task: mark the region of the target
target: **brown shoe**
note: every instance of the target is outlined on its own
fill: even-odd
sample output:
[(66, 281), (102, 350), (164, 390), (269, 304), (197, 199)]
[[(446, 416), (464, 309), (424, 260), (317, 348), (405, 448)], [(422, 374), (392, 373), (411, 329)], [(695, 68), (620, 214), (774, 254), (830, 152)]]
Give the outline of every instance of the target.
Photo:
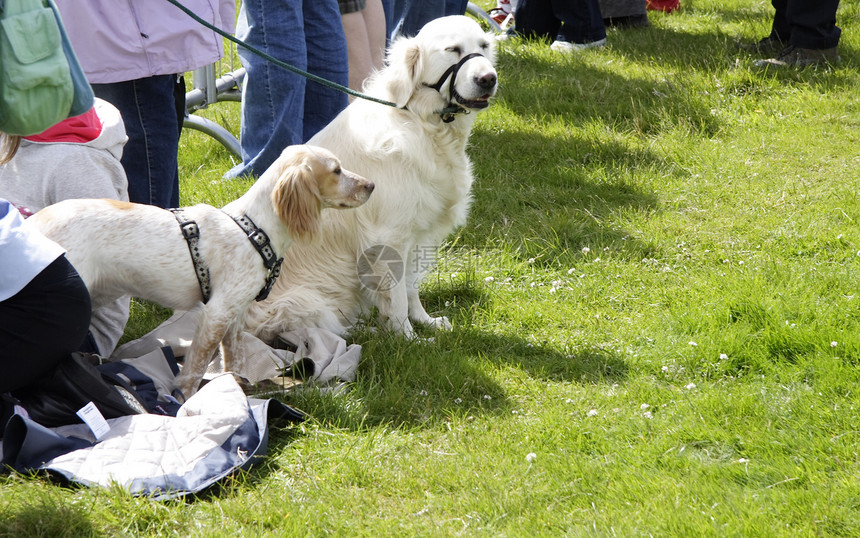
[(808, 49), (791, 46), (788, 46), (774, 58), (757, 61), (753, 64), (757, 67), (774, 67), (778, 68), (789, 67), (802, 68), (812, 66), (821, 66), (829, 64), (836, 64), (840, 62), (840, 58), (837, 47), (826, 49)]
[(788, 45), (774, 35), (770, 35), (754, 43), (738, 43), (737, 48), (746, 52), (771, 55), (776, 54), (783, 50)]

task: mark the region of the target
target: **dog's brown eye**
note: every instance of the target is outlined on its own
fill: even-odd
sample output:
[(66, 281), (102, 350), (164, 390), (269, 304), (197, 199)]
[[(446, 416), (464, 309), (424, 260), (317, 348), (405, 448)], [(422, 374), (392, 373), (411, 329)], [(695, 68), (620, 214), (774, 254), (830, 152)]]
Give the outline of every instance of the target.
[(338, 167), (332, 172), (336, 175), (340, 175), (342, 173), (342, 169)]

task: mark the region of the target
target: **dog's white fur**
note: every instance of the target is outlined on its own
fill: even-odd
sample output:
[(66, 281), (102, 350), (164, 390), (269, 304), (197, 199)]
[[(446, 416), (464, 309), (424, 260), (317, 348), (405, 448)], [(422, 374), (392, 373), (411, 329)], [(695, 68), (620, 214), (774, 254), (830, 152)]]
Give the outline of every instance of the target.
[[(177, 384), (187, 398), (194, 393), (220, 342), (226, 371), (242, 371), (242, 358), (233, 351), (244, 312), (264, 286), (268, 274), (262, 259), (240, 227), (230, 217), (246, 215), (268, 235), (276, 256), (282, 256), (295, 238), (311, 240), (319, 233), (322, 208), (357, 207), (367, 200), (374, 187), (371, 182), (342, 168), (337, 158), (329, 150), (308, 146), (290, 146), (245, 194), (220, 210), (203, 204), (185, 208), (186, 217), (196, 222), (200, 230), (199, 249), (203, 261), (210, 271), (211, 297), (203, 307), (203, 315), (185, 359)], [(174, 214), (158, 207), (107, 200), (76, 199), (63, 201), (45, 208), (26, 221), (66, 249), (68, 258), (87, 285), (95, 308), (126, 294), (150, 300), (170, 308), (189, 310), (199, 305), (203, 298), (187, 244)]]
[[(269, 299), (251, 306), (246, 317), (246, 328), (268, 341), (284, 330), (318, 326), (342, 335), (373, 305), (388, 328), (413, 338), (412, 321), (440, 328), (451, 328), (447, 317), (431, 317), (420, 303), (418, 286), (427, 271), (434, 265), (436, 252), (444, 239), (465, 222), (471, 201), (472, 171), (465, 149), (476, 114), (457, 114), (452, 122), (444, 123), (437, 112), (447, 107), (451, 78), (447, 79), (439, 91), (426, 86), (435, 84), (446, 70), (471, 52), (483, 55), (464, 61), (454, 84), (462, 106), (470, 112), (486, 107), (496, 88), (494, 40), (467, 16), (438, 18), (426, 25), (416, 37), (396, 39), (387, 53), (387, 66), (370, 78), (365, 90), (368, 94), (408, 107), (405, 111), (358, 98), (309, 142), (337, 153), (344, 165), (373, 180), (377, 189), (369, 202), (354, 211), (331, 215), (325, 220), (319, 242), (294, 246)], [(404, 262), (406, 274), (390, 289), (371, 290), (361, 284), (356, 262), (363, 251), (376, 245), (394, 248)], [(384, 262), (374, 268), (378, 276), (384, 274)]]

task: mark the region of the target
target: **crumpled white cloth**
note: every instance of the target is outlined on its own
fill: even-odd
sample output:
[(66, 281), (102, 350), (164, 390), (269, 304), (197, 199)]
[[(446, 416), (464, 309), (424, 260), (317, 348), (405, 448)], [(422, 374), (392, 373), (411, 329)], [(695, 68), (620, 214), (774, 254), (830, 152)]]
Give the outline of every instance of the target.
[[(295, 352), (274, 348), (247, 332), (240, 333), (237, 349), (244, 357), (244, 369), (240, 372), (233, 372), (253, 383), (281, 376), (284, 370), (300, 363), (307, 380), (312, 380), (317, 384), (324, 385), (342, 381), (354, 381), (356, 371), (361, 355), (361, 346), (357, 344), (348, 345), (344, 339), (324, 329), (305, 328), (283, 333), (279, 337), (297, 347)], [(190, 346), (201, 315), (200, 308), (190, 311), (176, 313), (149, 333), (116, 349), (112, 355), (113, 359), (137, 358), (163, 346), (169, 346), (177, 357), (184, 355)], [(219, 355), (210, 365), (207, 377), (224, 372)]]

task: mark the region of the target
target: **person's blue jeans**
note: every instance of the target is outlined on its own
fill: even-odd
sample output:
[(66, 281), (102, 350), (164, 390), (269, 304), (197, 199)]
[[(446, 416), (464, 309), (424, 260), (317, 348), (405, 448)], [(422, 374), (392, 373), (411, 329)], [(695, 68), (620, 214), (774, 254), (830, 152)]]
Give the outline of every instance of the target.
[(397, 35), (412, 36), (416, 35), (425, 24), (431, 20), (444, 16), (453, 15), (463, 15), (467, 7), (467, 1), (459, 0), (393, 0), (392, 12), (390, 18), (387, 13), (389, 39), (394, 39)]
[(176, 75), (160, 75), (135, 80), (105, 84), (91, 84), (96, 96), (114, 105), (121, 114), (129, 140), (124, 147), (121, 162), (128, 178), (128, 195), (131, 202), (154, 205), (164, 208), (178, 207), (179, 203), (178, 160), (178, 147), (185, 107), (184, 100), (184, 86)]
[[(259, 176), (276, 160), (286, 146), (305, 142), (330, 122), (348, 103), (347, 94), (323, 86), (263, 59), (240, 46), (238, 52), (247, 73), (243, 86), (240, 139), (243, 162), (229, 171), (224, 177)], [(295, 67), (344, 86), (348, 86), (348, 66), (346, 42), (336, 0), (242, 0), (235, 36), (251, 45)]]

